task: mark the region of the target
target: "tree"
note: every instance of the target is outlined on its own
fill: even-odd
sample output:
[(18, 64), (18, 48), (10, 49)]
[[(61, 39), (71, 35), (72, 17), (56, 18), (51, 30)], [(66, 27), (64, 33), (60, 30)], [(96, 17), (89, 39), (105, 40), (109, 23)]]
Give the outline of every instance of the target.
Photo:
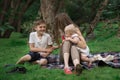
[[(1, 20), (0, 24), (1, 28), (0, 26), (0, 37), (3, 38), (9, 38), (11, 34), (13, 31), (13, 28), (15, 29), (16, 31), (20, 32), (21, 28), (20, 26), (21, 24), (22, 19), (24, 14), (27, 10), (33, 3), (35, 0), (28, 0), (24, 1), (20, 0), (2, 0), (0, 6), (1, 6), (0, 17), (0, 22)], [(7, 25), (12, 27), (14, 27), (11, 29), (9, 28), (3, 28), (6, 26), (4, 26), (7, 22)]]
[(52, 33), (55, 38), (55, 36), (58, 37), (54, 34), (56, 34), (56, 32), (55, 28), (56, 30), (55, 23), (54, 24), (55, 20), (54, 22), (56, 14), (60, 12), (60, 11), (63, 6), (63, 0), (41, 0), (41, 4), (40, 11), (42, 15), (43, 19), (43, 21), (44, 19), (47, 24), (48, 28), (47, 28), (49, 32), (50, 30), (51, 35)]
[(109, 0), (104, 0), (101, 4), (97, 12), (95, 17), (91, 23), (90, 22), (90, 27), (89, 31), (88, 31), (86, 36), (88, 37), (94, 34), (93, 33), (93, 32), (96, 25), (99, 21), (100, 19), (100, 17), (104, 9), (107, 5)]

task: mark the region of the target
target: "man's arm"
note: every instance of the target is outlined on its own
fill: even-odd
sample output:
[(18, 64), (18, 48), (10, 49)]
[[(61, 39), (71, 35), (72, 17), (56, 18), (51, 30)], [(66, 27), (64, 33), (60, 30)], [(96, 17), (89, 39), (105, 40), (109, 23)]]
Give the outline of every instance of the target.
[(53, 49), (51, 47), (47, 48), (35, 48), (34, 43), (29, 43), (29, 45), (30, 51), (35, 52), (52, 52)]

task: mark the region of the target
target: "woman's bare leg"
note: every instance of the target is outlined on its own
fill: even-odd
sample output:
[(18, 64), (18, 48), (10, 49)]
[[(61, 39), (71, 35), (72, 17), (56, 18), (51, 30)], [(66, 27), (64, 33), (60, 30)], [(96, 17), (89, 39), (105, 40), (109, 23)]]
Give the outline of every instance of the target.
[(73, 62), (74, 66), (76, 67), (77, 64), (80, 64), (80, 56), (79, 52), (76, 47), (77, 46), (73, 46), (72, 44), (71, 49), (71, 55)]
[(64, 63), (65, 67), (63, 68), (68, 68), (69, 66), (69, 61), (70, 51), (70, 47), (71, 43), (69, 41), (65, 41), (63, 44), (63, 49), (62, 47), (63, 51), (63, 55)]

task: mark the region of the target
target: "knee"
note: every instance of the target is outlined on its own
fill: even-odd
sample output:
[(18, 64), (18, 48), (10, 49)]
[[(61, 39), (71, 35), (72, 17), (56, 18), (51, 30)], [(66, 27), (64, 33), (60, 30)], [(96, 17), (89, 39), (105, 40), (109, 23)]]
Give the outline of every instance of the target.
[(76, 49), (76, 46), (72, 45), (71, 48), (72, 49)]
[(20, 60), (25, 61), (32, 59), (31, 58), (31, 56), (27, 55), (26, 55), (22, 57), (21, 56)]
[(63, 44), (62, 48), (62, 52), (65, 53), (69, 53), (71, 45), (70, 41), (65, 41)]
[(70, 45), (70, 41), (64, 41), (64, 45)]
[(41, 65), (46, 65), (48, 61), (46, 60), (48, 59), (41, 59), (40, 62)]
[(79, 59), (74, 59), (73, 61), (74, 63), (79, 64), (80, 63)]

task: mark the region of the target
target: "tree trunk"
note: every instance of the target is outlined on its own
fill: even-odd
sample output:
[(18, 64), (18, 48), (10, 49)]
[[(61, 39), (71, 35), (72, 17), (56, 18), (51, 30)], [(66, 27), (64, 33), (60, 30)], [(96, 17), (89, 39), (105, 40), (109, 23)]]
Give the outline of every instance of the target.
[(9, 10), (10, 0), (4, 0), (1, 2), (1, 6), (0, 6), (2, 10), (0, 12), (1, 12), (0, 15), (0, 26), (2, 24), (5, 19), (5, 15), (6, 15), (8, 8)]
[(59, 10), (60, 11), (62, 7), (61, 8), (63, 1), (64, 0), (41, 0), (41, 7), (40, 8), (43, 19), (43, 21), (44, 19), (47, 24), (47, 30), (51, 32), (48, 32), (53, 36), (55, 36), (55, 28), (56, 30), (55, 26), (54, 21), (55, 23), (54, 19), (55, 21), (55, 17), (58, 12), (59, 14)]
[[(12, 26), (14, 19), (14, 0), (11, 0), (10, 7), (11, 8), (10, 12), (10, 16), (8, 21), (10, 26), (11, 24)], [(13, 30), (6, 30), (3, 35), (4, 38), (9, 38)]]
[(104, 0), (101, 5), (97, 12), (97, 13), (94, 19), (90, 24), (90, 28), (87, 33), (86, 35), (88, 38), (93, 36), (94, 35), (93, 32), (96, 25), (99, 21), (100, 17), (102, 13), (102, 12), (107, 5), (109, 0)]
[[(4, 4), (3, 11), (6, 12), (8, 11), (5, 9), (9, 9), (10, 10), (10, 14), (8, 18), (8, 20), (9, 25), (13, 26), (15, 29), (18, 29), (16, 30), (20, 32), (21, 28), (20, 26), (21, 24), (22, 18), (27, 9), (28, 9), (35, 0), (27, 0), (26, 3), (23, 4), (21, 0), (16, 0), (18, 1), (14, 0), (9, 0), (11, 2), (7, 2), (9, 1), (7, 0), (5, 0), (3, 6)], [(1, 31), (0, 33), (0, 37), (5, 38), (9, 38), (11, 34), (13, 31), (14, 30), (11, 30), (7, 29), (4, 33), (5, 34), (1, 34)], [(0, 20), (5, 22), (8, 22), (6, 21), (4, 21), (5, 13), (3, 14), (2, 12), (0, 15)], [(10, 7), (9, 7), (7, 3), (11, 4), (10, 5)], [(19, 11), (18, 12), (18, 8), (20, 8)], [(17, 19), (14, 18), (17, 16)], [(19, 7), (23, 7), (21, 8)]]

